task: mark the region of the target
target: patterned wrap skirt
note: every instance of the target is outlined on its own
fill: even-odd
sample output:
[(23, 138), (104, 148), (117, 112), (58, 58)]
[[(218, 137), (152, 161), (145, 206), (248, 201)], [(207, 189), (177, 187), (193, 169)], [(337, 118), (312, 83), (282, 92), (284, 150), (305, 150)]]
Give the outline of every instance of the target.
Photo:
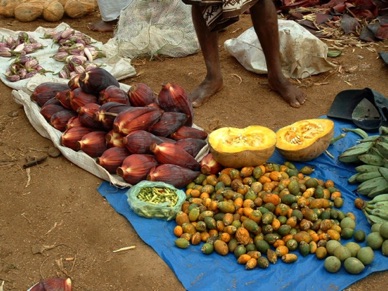
[(198, 5), (202, 8), (202, 13), (207, 25), (211, 31), (216, 31), (224, 28), (230, 25), (238, 20), (240, 15), (246, 11), (260, 0), (181, 0), (186, 4), (194, 5)]

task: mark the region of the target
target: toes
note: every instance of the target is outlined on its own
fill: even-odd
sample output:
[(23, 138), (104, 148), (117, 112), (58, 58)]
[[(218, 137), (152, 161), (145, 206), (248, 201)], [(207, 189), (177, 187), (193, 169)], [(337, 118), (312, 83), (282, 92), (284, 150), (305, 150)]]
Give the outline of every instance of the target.
[(198, 99), (198, 96), (193, 93), (189, 94), (188, 97), (189, 101), (191, 101), (193, 105), (193, 103)]
[(196, 101), (192, 102), (192, 104), (193, 108), (197, 108), (201, 106), (202, 104), (202, 103), (198, 101)]
[(299, 108), (301, 105), (302, 104), (298, 102), (300, 101), (293, 101), (295, 102), (291, 102), (290, 105), (295, 108)]
[(199, 107), (206, 103), (210, 98), (213, 95), (208, 95), (210, 96), (204, 96), (206, 97), (200, 96), (202, 97), (198, 97), (192, 102), (192, 106), (195, 108)]
[(307, 99), (305, 95), (302, 96), (301, 95), (298, 99), (298, 101), (300, 104), (304, 104)]
[(98, 31), (98, 30), (95, 26), (94, 24), (88, 24), (87, 27), (89, 30), (94, 31)]

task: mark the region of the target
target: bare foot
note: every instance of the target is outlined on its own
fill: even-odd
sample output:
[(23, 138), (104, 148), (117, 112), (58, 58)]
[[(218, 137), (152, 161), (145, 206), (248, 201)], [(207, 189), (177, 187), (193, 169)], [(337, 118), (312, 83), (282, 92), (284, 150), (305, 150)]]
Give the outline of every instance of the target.
[(210, 99), (210, 97), (214, 95), (223, 88), (223, 80), (221, 79), (217, 81), (210, 81), (205, 79), (189, 96), (190, 99), (194, 108), (200, 107), (202, 105)]
[(304, 92), (297, 87), (292, 84), (286, 79), (281, 78), (283, 79), (279, 80), (275, 80), (275, 81), (269, 79), (269, 85), (271, 89), (275, 91), (287, 102), (293, 107), (298, 108), (303, 104), (304, 104), (306, 100), (306, 96)]
[(116, 24), (117, 24), (117, 21), (113, 21), (105, 22), (101, 20), (96, 22), (88, 24), (88, 29), (89, 29), (93, 31), (104, 32), (113, 32)]

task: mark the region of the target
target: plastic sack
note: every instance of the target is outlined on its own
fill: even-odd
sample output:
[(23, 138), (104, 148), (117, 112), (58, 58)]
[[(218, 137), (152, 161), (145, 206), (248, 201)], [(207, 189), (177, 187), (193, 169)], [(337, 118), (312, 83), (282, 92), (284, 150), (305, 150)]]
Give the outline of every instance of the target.
[(199, 46), (192, 21), (191, 12), (191, 6), (185, 4), (180, 0), (165, 0), (163, 1), (151, 0), (145, 1), (133, 1), (121, 12), (116, 30), (113, 38), (107, 41), (103, 48), (104, 53), (108, 56), (119, 55), (120, 57), (133, 58), (141, 56), (150, 56), (161, 55), (173, 57), (183, 57), (195, 53), (199, 50)]
[[(184, 191), (180, 190), (169, 184), (162, 182), (142, 181), (130, 188), (126, 193), (127, 197), (127, 201), (130, 207), (137, 215), (148, 218), (162, 218), (168, 220), (174, 219), (176, 215), (181, 209), (181, 207), (186, 198), (186, 195)], [(142, 189), (149, 187), (168, 188), (175, 191), (177, 195), (178, 199), (176, 204), (171, 207), (168, 202), (160, 203), (150, 203), (139, 199), (138, 196)]]
[[(304, 78), (334, 69), (335, 65), (331, 63), (327, 60), (327, 55), (328, 49), (327, 45), (296, 22), (291, 20), (284, 20), (278, 19), (279, 30), (280, 50), (282, 70), (285, 76), (291, 78)], [(267, 68), (263, 51), (260, 43), (253, 27), (251, 27), (236, 38), (226, 40), (224, 44), (225, 49), (233, 56), (234, 56), (243, 67), (249, 71), (260, 74), (267, 74)]]

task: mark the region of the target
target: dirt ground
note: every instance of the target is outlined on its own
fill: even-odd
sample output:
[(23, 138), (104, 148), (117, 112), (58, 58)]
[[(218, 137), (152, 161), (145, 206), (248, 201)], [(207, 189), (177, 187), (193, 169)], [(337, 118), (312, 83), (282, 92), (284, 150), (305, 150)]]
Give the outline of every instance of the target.
[[(38, 134), (29, 123), (21, 106), (13, 101), (10, 88), (0, 83), (0, 182), (2, 186), (0, 192), (0, 291), (3, 282), (3, 290), (25, 290), (43, 277), (70, 276), (75, 290), (180, 290), (184, 289), (172, 271), (156, 253), (140, 239), (126, 219), (115, 212), (96, 190), (102, 180), (69, 162), (63, 157), (49, 158), (43, 163), (26, 170), (22, 166), (26, 159), (44, 154), (53, 143)], [(208, 131), (218, 126), (230, 126), (243, 127), (254, 124), (259, 124), (275, 130), (300, 119), (313, 118), (326, 114), (335, 95), (342, 90), (353, 88), (371, 88), (388, 95), (387, 68), (376, 53), (387, 49), (383, 42), (360, 46), (341, 46), (347, 42), (336, 43), (344, 50), (341, 56), (331, 60), (338, 65), (333, 71), (294, 82), (309, 95), (306, 104), (299, 109), (291, 108), (267, 87), (266, 77), (248, 72), (220, 46), (222, 65), (226, 87), (205, 105), (195, 110), (195, 123)], [(133, 61), (139, 76), (122, 81), (128, 84), (142, 81), (158, 91), (162, 83), (173, 82), (180, 84), (189, 91), (202, 80), (205, 70), (202, 57), (199, 53), (182, 59), (161, 58), (152, 60), (146, 59)], [(371, 275), (351, 286), (348, 290), (386, 290), (388, 271)], [(111, 37), (112, 33), (95, 33), (87, 30), (87, 24), (99, 18), (97, 13), (81, 19), (64, 19), (70, 26), (87, 34), (104, 43)], [(39, 26), (55, 28), (58, 24), (39, 20), (29, 23), (21, 23), (11, 18), (0, 18), (0, 26), (14, 30), (33, 31)], [(221, 45), (225, 39), (236, 37), (251, 25), (249, 15), (243, 15), (241, 21), (233, 25), (221, 34)], [(134, 250), (117, 253), (112, 251), (127, 246), (137, 246)], [(330, 47), (334, 42), (328, 41)]]

